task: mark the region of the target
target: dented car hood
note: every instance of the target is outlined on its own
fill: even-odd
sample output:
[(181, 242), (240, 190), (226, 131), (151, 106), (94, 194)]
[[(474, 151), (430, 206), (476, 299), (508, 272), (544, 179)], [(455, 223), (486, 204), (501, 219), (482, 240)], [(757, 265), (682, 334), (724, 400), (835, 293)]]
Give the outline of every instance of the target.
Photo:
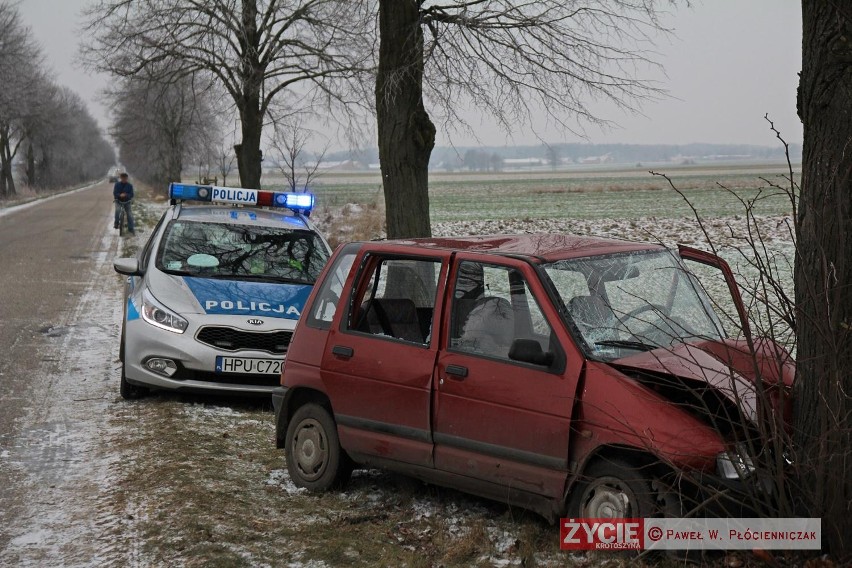
[(743, 373), (742, 353), (735, 342), (706, 341), (688, 344), (681, 344), (667, 348), (659, 348), (646, 352), (642, 352), (612, 361), (611, 365), (623, 372), (637, 371), (658, 375), (665, 375), (682, 380), (686, 387), (708, 384), (738, 406), (752, 420), (756, 415), (756, 389), (752, 378)]

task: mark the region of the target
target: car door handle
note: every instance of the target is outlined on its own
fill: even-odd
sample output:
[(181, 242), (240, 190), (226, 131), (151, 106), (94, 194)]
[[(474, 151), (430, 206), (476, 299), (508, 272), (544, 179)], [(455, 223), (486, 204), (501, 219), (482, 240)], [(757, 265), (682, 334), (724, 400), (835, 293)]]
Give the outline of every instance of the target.
[(458, 380), (463, 380), (467, 377), (468, 373), (468, 368), (463, 366), (457, 365), (448, 365), (446, 368), (446, 372), (449, 377)]
[(332, 349), (332, 353), (335, 355), (346, 358), (351, 358), (354, 354), (354, 349), (350, 347), (339, 345), (335, 345)]

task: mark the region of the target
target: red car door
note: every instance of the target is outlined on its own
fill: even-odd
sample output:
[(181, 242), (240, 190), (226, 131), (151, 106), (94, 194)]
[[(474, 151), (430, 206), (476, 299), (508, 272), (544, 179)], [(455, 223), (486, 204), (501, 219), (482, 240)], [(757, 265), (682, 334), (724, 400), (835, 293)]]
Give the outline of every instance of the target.
[[(435, 468), (504, 486), (554, 498), (562, 498), (568, 472), (568, 451), (572, 409), (583, 359), (573, 346), (532, 267), (523, 261), (508, 258), (495, 260), (494, 256), (459, 253), (454, 260), (449, 283), (441, 352), (438, 359), (434, 409)], [(526, 362), (513, 359), (521, 342), (534, 353)]]
[(343, 299), (346, 307), (339, 322), (329, 332), (321, 365), (324, 384), (335, 405), (334, 411), (342, 447), (370, 464), (369, 456), (431, 468), (433, 447), (430, 410), (433, 372), (437, 354), (437, 334), (442, 284), (446, 277), (449, 253), (439, 253), (429, 257), (413, 257), (402, 254), (368, 253), (362, 259), (352, 287)]

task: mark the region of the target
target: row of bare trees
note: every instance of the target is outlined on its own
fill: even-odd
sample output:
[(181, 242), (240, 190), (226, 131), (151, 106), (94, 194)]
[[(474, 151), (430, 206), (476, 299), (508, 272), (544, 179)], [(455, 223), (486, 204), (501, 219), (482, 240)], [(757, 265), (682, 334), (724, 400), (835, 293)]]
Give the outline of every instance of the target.
[(180, 181), (182, 171), (190, 164), (202, 162), (208, 171), (218, 151), (222, 128), (209, 80), (200, 74), (182, 77), (170, 82), (161, 82), (155, 77), (146, 77), (141, 74), (134, 78), (120, 78), (110, 89), (108, 95), (112, 104), (114, 122), (111, 133), (118, 147), (121, 161), (136, 177), (157, 187), (166, 187), (170, 181)]
[(52, 81), (43, 60), (40, 48), (32, 39), (32, 35), (24, 24), (14, 3), (0, 0), (0, 115), (0, 199), (17, 194), (16, 178), (32, 188), (48, 188), (67, 185), (103, 176), (115, 159), (112, 148), (101, 134), (97, 124), (78, 95)]

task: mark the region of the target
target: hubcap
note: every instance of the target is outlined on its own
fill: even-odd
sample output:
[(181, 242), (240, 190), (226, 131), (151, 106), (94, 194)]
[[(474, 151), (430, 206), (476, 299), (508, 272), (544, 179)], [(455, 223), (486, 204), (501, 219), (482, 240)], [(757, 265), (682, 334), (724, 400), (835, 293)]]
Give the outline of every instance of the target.
[(629, 490), (625, 488), (619, 480), (614, 478), (601, 478), (596, 480), (586, 491), (583, 502), (583, 516), (593, 518), (631, 518), (635, 513), (634, 508)]
[(294, 442), (295, 456), (295, 461), (301, 476), (308, 481), (313, 481), (319, 478), (323, 473), (327, 464), (328, 456), (328, 444), (322, 427), (315, 419), (306, 419), (300, 424), (296, 433)]

